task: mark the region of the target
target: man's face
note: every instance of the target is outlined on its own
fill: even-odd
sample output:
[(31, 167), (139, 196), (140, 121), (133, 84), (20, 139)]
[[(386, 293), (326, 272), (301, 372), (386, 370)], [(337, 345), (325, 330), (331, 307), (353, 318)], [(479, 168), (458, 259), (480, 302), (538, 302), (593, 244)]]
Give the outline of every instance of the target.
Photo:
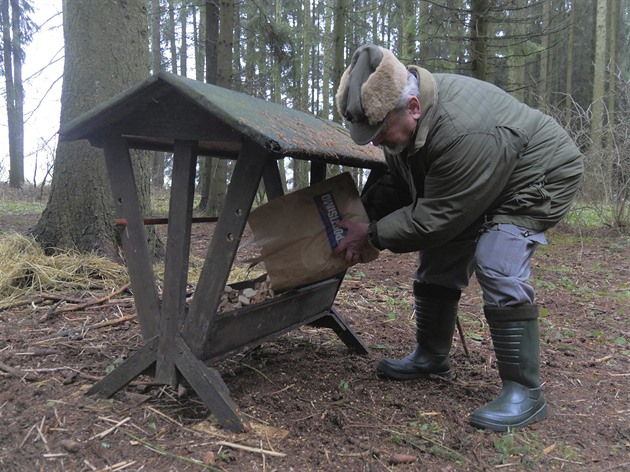
[(373, 146), (379, 146), (383, 148), (388, 152), (392, 154), (399, 154), (409, 145), (415, 130), (417, 122), (420, 116), (420, 111), (419, 104), (416, 98), (411, 98), (406, 108), (393, 110), (387, 116), (385, 124), (381, 132), (376, 136), (372, 142)]

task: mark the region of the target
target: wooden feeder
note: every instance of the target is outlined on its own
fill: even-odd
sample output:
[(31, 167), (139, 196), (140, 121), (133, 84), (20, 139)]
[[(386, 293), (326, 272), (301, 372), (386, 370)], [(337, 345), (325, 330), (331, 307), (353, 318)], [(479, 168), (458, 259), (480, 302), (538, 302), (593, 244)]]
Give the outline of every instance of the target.
[[(142, 348), (88, 391), (110, 397), (140, 374), (152, 373), (156, 382), (175, 386), (184, 377), (224, 427), (235, 432), (243, 431), (247, 426), (220, 375), (211, 365), (306, 324), (333, 329), (347, 346), (359, 352), (367, 353), (366, 347), (332, 306), (342, 279), (338, 277), (288, 292), (270, 300), (215, 316), (259, 185), (262, 180), (269, 200), (283, 194), (277, 160), (286, 157), (311, 161), (311, 183), (324, 180), (327, 164), (382, 170), (385, 165), (381, 152), (372, 146), (360, 147), (354, 144), (343, 127), (308, 114), (226, 89), (167, 73), (158, 73), (61, 127), (60, 140), (88, 139), (93, 146), (103, 148), (119, 221), (127, 223), (121, 234), (144, 344)], [(163, 295), (159, 298), (133, 173), (129, 149), (174, 152), (168, 223)], [(235, 159), (235, 166), (202, 269), (192, 303), (186, 307), (186, 292), (197, 156)]]

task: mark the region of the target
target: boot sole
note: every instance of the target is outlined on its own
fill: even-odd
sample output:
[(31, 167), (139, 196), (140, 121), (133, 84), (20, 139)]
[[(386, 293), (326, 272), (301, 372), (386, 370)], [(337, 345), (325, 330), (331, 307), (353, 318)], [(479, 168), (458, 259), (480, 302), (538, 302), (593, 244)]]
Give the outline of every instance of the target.
[(411, 373), (401, 373), (390, 369), (386, 366), (379, 364), (376, 369), (378, 374), (382, 377), (393, 380), (401, 380), (399, 381), (422, 379), (427, 379), (436, 378), (442, 380), (448, 380), (452, 379), (453, 375), (452, 371), (436, 373), (417, 373), (419, 372)]
[(527, 418), (517, 423), (507, 424), (505, 422), (493, 421), (489, 419), (476, 417), (473, 415), (470, 419), (470, 424), (477, 428), (488, 429), (499, 432), (506, 432), (513, 429), (518, 429), (537, 421), (543, 420), (548, 417), (548, 407), (546, 402), (544, 405), (533, 414)]

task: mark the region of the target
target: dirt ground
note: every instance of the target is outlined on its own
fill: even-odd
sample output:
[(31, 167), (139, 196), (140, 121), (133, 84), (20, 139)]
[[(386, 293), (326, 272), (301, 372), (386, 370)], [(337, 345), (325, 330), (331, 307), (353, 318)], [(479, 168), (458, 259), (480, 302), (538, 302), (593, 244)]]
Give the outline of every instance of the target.
[[(551, 417), (520, 431), (501, 433), (477, 430), (467, 423), (470, 412), (496, 396), (500, 388), (490, 337), (482, 314), (480, 292), (474, 280), (462, 297), (460, 318), (470, 356), (466, 356), (458, 334), (451, 349), (455, 380), (386, 381), (376, 377), (374, 367), (379, 358), (404, 356), (413, 348), (414, 338), (410, 289), (416, 256), (384, 253), (376, 261), (350, 270), (334, 305), (372, 352), (361, 356), (349, 350), (331, 330), (303, 327), (216, 366), (251, 429), (235, 435), (220, 428), (188, 384), (173, 388), (153, 384), (151, 377), (141, 376), (109, 399), (87, 396), (86, 390), (143, 345), (131, 296), (126, 292), (102, 304), (46, 317), (50, 305), (33, 303), (0, 312), (0, 470), (5, 471), (433, 471), (530, 470), (613, 471), (630, 469), (630, 238), (606, 234), (579, 236), (563, 228), (549, 233), (550, 244), (538, 250), (532, 272), (540, 306), (542, 377)], [(0, 229), (24, 231), (30, 222), (5, 216), (0, 219)], [(195, 226), (195, 249), (201, 254), (206, 248), (205, 227)], [(86, 297), (86, 293), (66, 293), (68, 307), (76, 297)], [(90, 297), (107, 295), (92, 291)]]

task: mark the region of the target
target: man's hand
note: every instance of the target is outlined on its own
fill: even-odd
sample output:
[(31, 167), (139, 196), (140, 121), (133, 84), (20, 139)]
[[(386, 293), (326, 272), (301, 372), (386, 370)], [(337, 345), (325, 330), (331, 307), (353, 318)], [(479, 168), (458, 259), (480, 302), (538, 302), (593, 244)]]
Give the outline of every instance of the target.
[(345, 251), (345, 258), (348, 263), (352, 265), (362, 262), (366, 262), (369, 258), (370, 251), (373, 251), (373, 247), (370, 243), (368, 237), (368, 231), (369, 225), (365, 223), (356, 222), (348, 220), (341, 220), (335, 223), (339, 227), (347, 230), (346, 238), (342, 239), (334, 251), (335, 254), (343, 254)]

